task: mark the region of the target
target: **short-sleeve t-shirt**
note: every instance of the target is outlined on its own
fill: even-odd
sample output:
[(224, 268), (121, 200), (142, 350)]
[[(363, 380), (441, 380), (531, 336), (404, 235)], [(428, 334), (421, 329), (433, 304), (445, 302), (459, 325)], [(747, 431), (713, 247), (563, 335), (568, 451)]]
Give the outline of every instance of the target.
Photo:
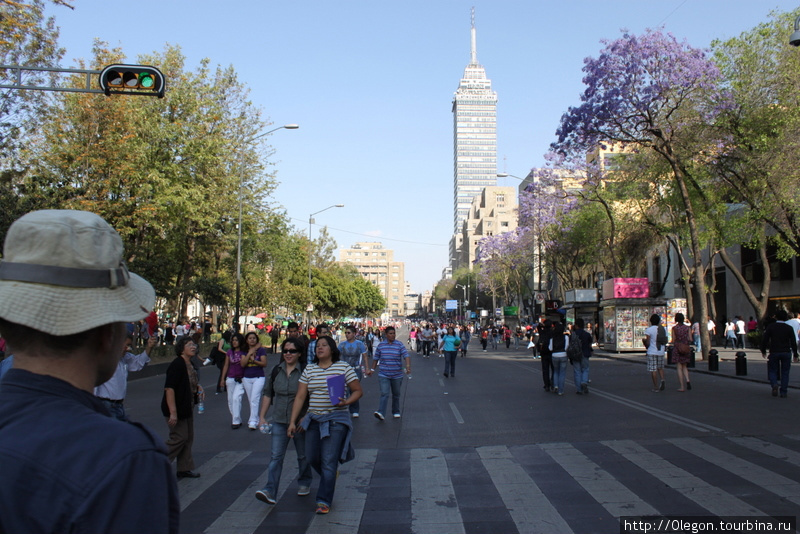
[(663, 348), (659, 349), (657, 345), (658, 325), (652, 325), (646, 329), (645, 334), (647, 336), (649, 336), (649, 344), (647, 348), (647, 354), (658, 355), (663, 355), (665, 352)]
[(338, 348), (341, 354), (341, 359), (353, 367), (361, 365), (361, 354), (368, 352), (363, 342), (359, 340), (351, 342), (346, 341), (339, 344)]
[(339, 407), (331, 404), (328, 392), (327, 383), (328, 376), (345, 375), (345, 383), (349, 384), (354, 380), (358, 379), (357, 375), (351, 366), (345, 362), (340, 361), (330, 365), (327, 369), (323, 369), (316, 364), (309, 364), (304, 371), (299, 381), (307, 385), (309, 394), (309, 412), (320, 414), (330, 413), (336, 410), (348, 410), (347, 406)]

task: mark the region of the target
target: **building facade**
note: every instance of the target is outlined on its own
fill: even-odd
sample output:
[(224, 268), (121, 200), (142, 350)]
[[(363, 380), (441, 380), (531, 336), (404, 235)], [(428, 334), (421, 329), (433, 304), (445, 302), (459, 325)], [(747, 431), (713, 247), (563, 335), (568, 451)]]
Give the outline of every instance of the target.
[(381, 242), (360, 242), (347, 249), (340, 249), (340, 263), (353, 265), (362, 276), (376, 286), (381, 292), (387, 303), (384, 315), (388, 318), (405, 316), (405, 292), (406, 284), (404, 276), (404, 262), (394, 261), (394, 251), (383, 247)]
[(467, 217), (462, 225), (461, 246), (458, 252), (458, 262), (457, 267), (471, 267), (478, 257), (480, 240), (491, 236), (513, 231), (518, 227), (518, 209), (517, 188), (509, 186), (492, 186), (486, 188), (474, 198)]
[(497, 94), (492, 90), (491, 81), (487, 78), (484, 67), (478, 62), (477, 53), (475, 20), (473, 8), (471, 30), (471, 58), (452, 100), (452, 109), (454, 125), (454, 189), (453, 236), (450, 249), (452, 266), (454, 262), (453, 254), (461, 247), (461, 231), (463, 223), (469, 213), (473, 198), (486, 187), (495, 186), (497, 182), (497, 124), (496, 120)]

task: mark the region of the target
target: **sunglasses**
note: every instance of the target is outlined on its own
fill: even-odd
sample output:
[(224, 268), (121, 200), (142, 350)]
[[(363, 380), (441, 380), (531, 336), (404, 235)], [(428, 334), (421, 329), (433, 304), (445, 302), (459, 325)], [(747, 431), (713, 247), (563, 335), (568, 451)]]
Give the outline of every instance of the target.
[(300, 354), (300, 351), (296, 349), (286, 349), (282, 351), (285, 354)]

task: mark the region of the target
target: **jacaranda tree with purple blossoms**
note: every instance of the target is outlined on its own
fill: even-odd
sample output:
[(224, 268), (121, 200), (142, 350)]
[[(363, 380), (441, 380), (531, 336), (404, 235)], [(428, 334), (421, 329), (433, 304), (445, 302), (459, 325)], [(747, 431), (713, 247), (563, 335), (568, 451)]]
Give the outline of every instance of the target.
[[(693, 268), (692, 284), (697, 296), (694, 300), (702, 324), (708, 317), (702, 253), (704, 244), (701, 239), (693, 196), (702, 194), (702, 188), (692, 170), (692, 161), (713, 142), (707, 136), (705, 125), (712, 124), (718, 115), (728, 104), (725, 95), (719, 91), (720, 71), (703, 51), (677, 41), (674, 37), (657, 30), (648, 30), (642, 35), (625, 34), (619, 39), (605, 42), (606, 46), (597, 58), (587, 58), (583, 69), (586, 88), (581, 98), (583, 104), (569, 109), (562, 119), (553, 148), (557, 152), (575, 157), (599, 145), (616, 144), (641, 150), (651, 150), (666, 162), (670, 173), (670, 182), (663, 185), (676, 189), (688, 224)], [(706, 355), (711, 340), (706, 329), (701, 329), (703, 350)]]

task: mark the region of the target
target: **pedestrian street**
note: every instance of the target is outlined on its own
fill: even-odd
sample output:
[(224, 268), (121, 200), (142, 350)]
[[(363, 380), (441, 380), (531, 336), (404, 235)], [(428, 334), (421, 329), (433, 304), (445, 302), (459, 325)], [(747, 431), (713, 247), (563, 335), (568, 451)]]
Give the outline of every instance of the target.
[[(443, 358), (412, 355), (413, 379), (403, 381), (401, 419), (376, 420), (372, 415), (378, 401), (378, 385), (374, 378), (363, 379), (362, 414), (354, 421), (356, 460), (341, 465), (330, 515), (314, 515), (315, 473), (311, 496), (296, 496), (297, 462), (292, 446), (287, 451), (276, 506), (255, 500), (254, 493), (265, 485), (269, 455), (269, 437), (247, 429), (231, 430), (225, 396), (207, 397), (205, 414), (195, 416), (195, 458), (201, 478), (180, 480), (181, 532), (188, 533), (508, 533), (619, 533), (619, 517), (645, 515), (714, 516), (800, 516), (800, 431), (793, 425), (800, 396), (792, 389), (788, 399), (772, 398), (767, 385), (704, 373), (692, 373), (693, 391), (679, 394), (674, 370), (667, 370), (667, 391), (652, 394), (645, 367), (630, 357), (623, 359), (592, 358), (590, 395), (577, 395), (570, 380), (565, 397), (543, 392), (540, 365), (523, 350), (483, 351), (479, 349), (458, 360), (454, 378), (442, 377)], [(129, 406), (132, 416), (165, 435), (165, 425), (157, 410), (157, 392), (164, 377), (156, 376), (130, 382)], [(211, 370), (201, 370), (202, 383), (214, 384)]]

